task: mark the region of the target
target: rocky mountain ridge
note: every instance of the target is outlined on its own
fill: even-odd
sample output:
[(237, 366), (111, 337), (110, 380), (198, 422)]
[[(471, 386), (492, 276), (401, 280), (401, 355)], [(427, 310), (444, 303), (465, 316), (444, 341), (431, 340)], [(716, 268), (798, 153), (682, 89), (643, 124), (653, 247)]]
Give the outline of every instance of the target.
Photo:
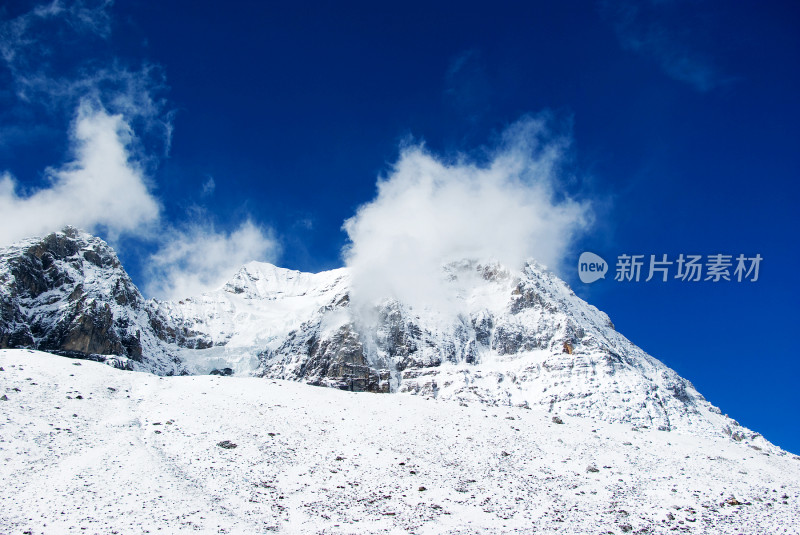
[(42, 238), (33, 238), (0, 250), (0, 348), (29, 348), (108, 360), (117, 366), (164, 375), (217, 373), (279, 378), (351, 390), (413, 394), (470, 403), (544, 408), (555, 414), (586, 417), (644, 428), (728, 436), (761, 447), (773, 447), (761, 437), (722, 415), (691, 384), (617, 332), (607, 315), (580, 299), (562, 280), (532, 261), (516, 271), (493, 262), (463, 261), (443, 267), (443, 282), (452, 298), (446, 310), (434, 307), (413, 307), (397, 299), (384, 299), (366, 314), (355, 312), (350, 301), (355, 282), (346, 268), (311, 275), (257, 262), (248, 263), (221, 289), (177, 302), (146, 300), (125, 272), (113, 250), (104, 241), (70, 227)]

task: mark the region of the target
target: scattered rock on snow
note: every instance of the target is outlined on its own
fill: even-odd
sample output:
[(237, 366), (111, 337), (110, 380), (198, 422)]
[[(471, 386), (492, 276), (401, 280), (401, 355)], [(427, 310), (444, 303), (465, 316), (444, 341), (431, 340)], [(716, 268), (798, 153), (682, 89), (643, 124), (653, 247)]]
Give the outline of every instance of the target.
[(556, 424), (562, 424), (564, 423), (562, 419), (558, 416), (553, 416), (552, 418), (552, 422)]
[(225, 440), (220, 442), (216, 445), (224, 449), (233, 449), (237, 447), (237, 444), (234, 443), (228, 440)]

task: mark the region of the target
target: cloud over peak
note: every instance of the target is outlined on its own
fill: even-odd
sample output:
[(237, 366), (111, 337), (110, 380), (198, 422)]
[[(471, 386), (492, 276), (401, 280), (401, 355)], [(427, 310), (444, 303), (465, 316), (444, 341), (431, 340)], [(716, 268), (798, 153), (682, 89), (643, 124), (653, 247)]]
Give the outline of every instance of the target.
[(148, 283), (145, 289), (148, 295), (169, 299), (178, 299), (196, 295), (220, 287), (246, 263), (254, 260), (274, 262), (280, 251), (280, 246), (271, 229), (263, 228), (248, 220), (231, 232), (217, 231), (212, 224), (193, 223), (181, 228), (168, 229), (158, 250), (149, 259)]
[(590, 206), (564, 195), (560, 173), (568, 143), (566, 138), (552, 135), (546, 117), (529, 117), (512, 124), (504, 133), (498, 146), (487, 150), (488, 161), (478, 162), (463, 155), (452, 161), (446, 161), (418, 145), (404, 149), (388, 176), (379, 180), (377, 196), (343, 224), (350, 240), (344, 258), (354, 274), (353, 298), (357, 305), (369, 306), (386, 297), (394, 297), (419, 306), (439, 306), (442, 302), (442, 268), (446, 263), (465, 259), (496, 260), (512, 268), (521, 267), (526, 259), (533, 258), (553, 268), (558, 267), (577, 233), (586, 228), (591, 219)]

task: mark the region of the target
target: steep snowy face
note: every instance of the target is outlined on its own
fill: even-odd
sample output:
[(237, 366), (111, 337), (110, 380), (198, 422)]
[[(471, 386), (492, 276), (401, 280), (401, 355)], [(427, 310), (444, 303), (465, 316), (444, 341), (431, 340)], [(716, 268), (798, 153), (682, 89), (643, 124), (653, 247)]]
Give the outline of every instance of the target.
[(251, 262), (243, 267), (234, 277), (219, 290), (176, 302), (162, 302), (158, 304), (160, 312), (179, 330), (196, 333), (193, 343), (187, 343), (187, 348), (180, 351), (180, 356), (193, 373), (209, 373), (215, 370), (226, 370), (240, 375), (258, 373), (267, 355), (271, 355), (281, 347), (291, 333), (306, 329), (306, 324), (322, 318), (331, 319), (325, 313), (347, 303), (348, 276), (344, 269), (314, 274), (284, 269), (265, 263)]
[(143, 298), (122, 267), (114, 251), (100, 239), (68, 227), (62, 231), (40, 238), (33, 238), (0, 250), (0, 347), (27, 347), (50, 351), (61, 351), (78, 355), (113, 355), (129, 359), (117, 359), (118, 365), (162, 373), (178, 373), (182, 368), (165, 341), (170, 335), (163, 321)]
[(629, 422), (637, 426), (669, 430), (716, 420), (716, 412), (691, 385), (657, 360), (649, 356), (617, 332), (607, 315), (582, 300), (562, 281), (533, 262), (516, 272), (492, 263), (465, 262), (447, 267), (461, 306), (457, 315), (441, 316), (430, 310), (414, 310), (395, 302), (386, 303), (378, 328), (374, 333), (376, 362), (398, 369), (398, 391), (455, 399), (465, 403), (474, 402), (528, 406), (542, 406), (555, 413), (589, 416), (604, 420)]

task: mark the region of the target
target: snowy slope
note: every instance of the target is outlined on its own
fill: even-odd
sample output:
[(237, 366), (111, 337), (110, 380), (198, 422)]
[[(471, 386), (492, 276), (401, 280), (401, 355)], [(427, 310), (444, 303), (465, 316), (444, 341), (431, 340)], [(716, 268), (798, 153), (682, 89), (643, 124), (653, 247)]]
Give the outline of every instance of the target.
[[(0, 350), (0, 533), (322, 533), (333, 534), (392, 533), (444, 534), (513, 533), (664, 533), (729, 534), (800, 533), (800, 458), (781, 452), (771, 452), (721, 437), (708, 437), (646, 429), (561, 414), (564, 424), (556, 424), (547, 410), (435, 400), (428, 397), (345, 392), (278, 380), (217, 376), (162, 377), (25, 350)], [(227, 449), (218, 445), (226, 440), (238, 446)]]

